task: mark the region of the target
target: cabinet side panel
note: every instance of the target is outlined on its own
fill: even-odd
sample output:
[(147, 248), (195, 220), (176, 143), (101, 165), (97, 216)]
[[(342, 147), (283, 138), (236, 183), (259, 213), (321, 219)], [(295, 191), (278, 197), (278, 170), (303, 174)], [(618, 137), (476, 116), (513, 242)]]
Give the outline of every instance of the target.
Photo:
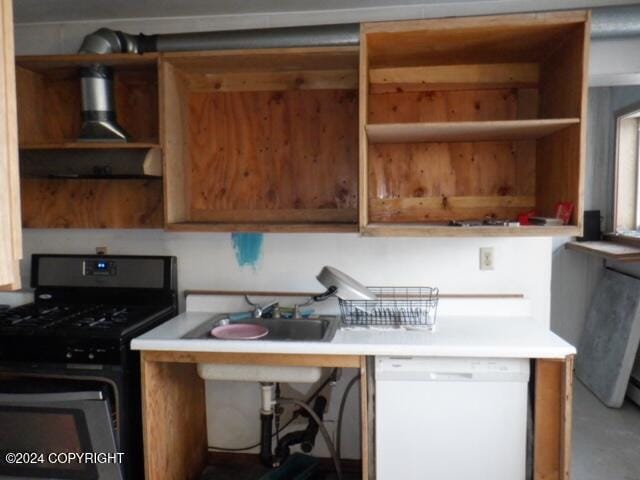
[(534, 418), (534, 480), (569, 480), (570, 476), (571, 448), (571, 415), (573, 356), (563, 360), (536, 360)]
[(163, 147), (163, 157), (165, 212), (165, 223), (170, 224), (188, 220), (187, 205), (187, 168), (188, 148), (185, 138), (187, 115), (180, 97), (185, 95), (185, 88), (184, 81), (173, 66), (169, 63), (161, 60), (159, 70), (160, 100), (160, 129), (161, 143)]
[(198, 478), (206, 463), (207, 447), (206, 416), (204, 382), (197, 376), (196, 364), (184, 364), (152, 362), (145, 360), (143, 352), (142, 371), (142, 383), (143, 431), (146, 480), (185, 480)]
[(537, 199), (538, 213), (547, 216), (555, 216), (555, 203), (570, 201), (575, 205), (570, 224), (582, 228), (584, 190), (586, 119), (590, 21), (588, 17), (586, 22), (576, 25), (559, 46), (542, 62), (540, 89), (540, 116), (544, 118), (580, 118), (580, 124), (540, 140), (538, 144), (537, 167)]
[(0, 289), (16, 289), (20, 287), (20, 279), (18, 261), (22, 257), (20, 208), (20, 200), (18, 171), (16, 93), (14, 55), (13, 24), (12, 5), (11, 0), (3, 0), (0, 4), (0, 153)]

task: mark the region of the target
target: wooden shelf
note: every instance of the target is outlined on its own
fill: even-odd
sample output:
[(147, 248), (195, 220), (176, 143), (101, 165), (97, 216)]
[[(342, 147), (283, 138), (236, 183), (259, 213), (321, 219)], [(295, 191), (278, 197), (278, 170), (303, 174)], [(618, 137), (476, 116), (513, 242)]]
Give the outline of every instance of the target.
[(79, 142), (69, 141), (71, 142), (55, 143), (45, 143), (39, 144), (35, 143), (29, 144), (21, 144), (18, 148), (25, 150), (43, 150), (66, 149), (137, 149), (160, 148), (160, 144), (155, 142)]
[(579, 118), (569, 118), (565, 119), (546, 119), (468, 122), (393, 123), (385, 124), (370, 124), (366, 126), (368, 138), (371, 143), (437, 142), (469, 142), (519, 140), (531, 140), (543, 137), (580, 123)]
[(588, 241), (584, 242), (570, 242), (565, 245), (567, 249), (589, 254), (609, 260), (623, 262), (640, 262), (640, 248), (607, 241)]
[(159, 56), (157, 53), (147, 53), (140, 55), (125, 53), (120, 53), (116, 54), (79, 54), (57, 55), (38, 55), (20, 56), (15, 59), (18, 66), (29, 70), (42, 72), (56, 68), (76, 68), (97, 63), (110, 66), (123, 66), (132, 67), (141, 66), (154, 67), (158, 60)]
[(221, 223), (199, 222), (180, 222), (176, 223), (167, 224), (165, 229), (168, 231), (183, 232), (253, 232), (276, 233), (358, 233), (358, 225), (345, 223)]
[(436, 225), (413, 223), (371, 223), (360, 228), (363, 236), (392, 236), (415, 237), (478, 237), (482, 236), (491, 237), (513, 237), (521, 236), (531, 237), (554, 236), (575, 236), (583, 234), (578, 226), (560, 226), (556, 227), (530, 226), (505, 227), (501, 226), (455, 227), (443, 225)]

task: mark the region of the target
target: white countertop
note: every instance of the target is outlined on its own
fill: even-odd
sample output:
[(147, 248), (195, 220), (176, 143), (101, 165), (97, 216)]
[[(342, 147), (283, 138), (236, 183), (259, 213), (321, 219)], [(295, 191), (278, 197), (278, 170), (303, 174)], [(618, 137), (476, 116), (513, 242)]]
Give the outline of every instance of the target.
[(135, 350), (242, 353), (354, 355), (384, 355), (460, 357), (547, 358), (563, 358), (576, 352), (575, 348), (528, 316), (438, 316), (436, 332), (381, 330), (338, 330), (332, 342), (234, 341), (207, 339), (180, 339), (183, 335), (214, 315), (213, 313), (191, 311), (182, 314), (133, 340), (131, 346)]

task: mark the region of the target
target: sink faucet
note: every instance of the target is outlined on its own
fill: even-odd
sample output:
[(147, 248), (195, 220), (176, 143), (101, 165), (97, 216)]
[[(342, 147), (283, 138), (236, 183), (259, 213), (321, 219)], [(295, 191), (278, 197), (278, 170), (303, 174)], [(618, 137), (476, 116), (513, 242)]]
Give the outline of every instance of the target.
[(278, 301), (274, 301), (262, 306), (259, 304), (252, 302), (246, 294), (245, 297), (245, 301), (251, 306), (255, 308), (253, 314), (254, 318), (263, 318), (264, 315), (270, 311), (278, 308), (279, 303)]

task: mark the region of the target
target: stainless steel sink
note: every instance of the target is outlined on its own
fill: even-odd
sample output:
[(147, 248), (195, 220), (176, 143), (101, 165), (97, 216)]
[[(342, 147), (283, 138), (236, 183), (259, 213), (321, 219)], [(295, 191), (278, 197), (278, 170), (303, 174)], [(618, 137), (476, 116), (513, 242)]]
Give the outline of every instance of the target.
[(211, 336), (210, 331), (217, 326), (241, 323), (262, 325), (269, 329), (269, 334), (255, 341), (300, 341), (331, 342), (339, 326), (340, 320), (337, 316), (323, 316), (316, 318), (297, 318), (293, 319), (277, 318), (255, 318), (240, 320), (230, 320), (227, 314), (220, 314), (206, 321), (183, 336), (183, 339), (217, 339)]

